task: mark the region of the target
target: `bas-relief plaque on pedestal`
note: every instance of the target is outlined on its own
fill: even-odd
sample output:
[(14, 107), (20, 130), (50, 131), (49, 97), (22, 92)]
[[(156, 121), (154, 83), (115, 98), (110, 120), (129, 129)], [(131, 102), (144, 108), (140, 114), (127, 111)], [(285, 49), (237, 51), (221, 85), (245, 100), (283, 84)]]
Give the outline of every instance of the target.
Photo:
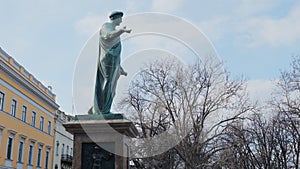
[[(108, 167), (112, 167), (112, 169), (128, 169), (128, 158), (127, 158), (129, 151), (127, 146), (123, 139), (123, 135), (130, 137), (136, 137), (137, 131), (135, 127), (132, 122), (126, 119), (100, 120), (92, 120), (86, 119), (84, 120), (77, 120), (68, 122), (64, 124), (66, 130), (74, 135), (73, 164), (73, 169), (91, 169), (104, 167), (106, 169), (111, 169)], [(112, 132), (112, 128), (116, 132)]]
[[(115, 169), (115, 155), (103, 149), (102, 147), (105, 147), (106, 149), (110, 149), (114, 150), (114, 144), (112, 143), (83, 143), (82, 146), (82, 155), (81, 159), (82, 161), (81, 168), (84, 169)], [(101, 146), (101, 147), (99, 146), (100, 144)]]

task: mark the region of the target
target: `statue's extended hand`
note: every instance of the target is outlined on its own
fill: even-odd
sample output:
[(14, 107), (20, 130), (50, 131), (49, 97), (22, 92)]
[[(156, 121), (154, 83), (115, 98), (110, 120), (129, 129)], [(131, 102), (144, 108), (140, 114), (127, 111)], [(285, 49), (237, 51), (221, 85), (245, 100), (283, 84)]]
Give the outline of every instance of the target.
[(132, 29), (128, 29), (124, 32), (128, 33), (131, 33)]
[(122, 28), (123, 32), (130, 33), (131, 33), (132, 29), (126, 29), (126, 26), (125, 26)]

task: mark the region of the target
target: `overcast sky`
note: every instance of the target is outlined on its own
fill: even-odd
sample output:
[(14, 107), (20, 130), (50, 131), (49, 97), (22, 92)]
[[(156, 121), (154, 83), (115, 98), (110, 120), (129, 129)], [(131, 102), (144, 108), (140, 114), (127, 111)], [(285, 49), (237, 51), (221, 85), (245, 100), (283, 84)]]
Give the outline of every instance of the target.
[(244, 76), (249, 82), (251, 91), (259, 93), (269, 88), (270, 80), (277, 80), (280, 70), (288, 69), (293, 56), (300, 53), (300, 1), (296, 0), (214, 0), (207, 1), (201, 0), (149, 0), (145, 1), (139, 0), (109, 0), (105, 1), (95, 0), (76, 1), (72, 0), (21, 0), (7, 1), (1, 0), (0, 17), (1, 22), (0, 33), (0, 47), (14, 58), (38, 79), (47, 86), (51, 84), (61, 110), (72, 113), (72, 80), (76, 62), (81, 50), (89, 39), (107, 19), (108, 14), (113, 10), (121, 10), (127, 15), (132, 15), (143, 12), (161, 12), (181, 17), (198, 27), (209, 39), (214, 46), (221, 60), (224, 61), (225, 67), (230, 73), (232, 77)]

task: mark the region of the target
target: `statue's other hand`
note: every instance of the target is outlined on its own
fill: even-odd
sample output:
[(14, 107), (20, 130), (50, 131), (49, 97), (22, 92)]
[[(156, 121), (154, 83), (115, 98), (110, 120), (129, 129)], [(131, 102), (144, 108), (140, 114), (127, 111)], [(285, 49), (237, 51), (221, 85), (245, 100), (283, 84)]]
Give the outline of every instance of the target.
[(127, 72), (123, 71), (122, 73), (121, 71), (121, 75), (127, 76)]
[(127, 72), (124, 71), (123, 68), (121, 68), (120, 73), (122, 75), (127, 76)]

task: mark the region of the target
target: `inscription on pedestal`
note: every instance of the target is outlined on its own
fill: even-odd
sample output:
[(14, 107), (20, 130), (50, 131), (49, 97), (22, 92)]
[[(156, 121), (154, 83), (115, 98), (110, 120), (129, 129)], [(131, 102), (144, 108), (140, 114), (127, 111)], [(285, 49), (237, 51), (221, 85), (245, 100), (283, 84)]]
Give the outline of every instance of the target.
[[(81, 169), (115, 169), (115, 155), (110, 152), (109, 152), (104, 149), (110, 150), (114, 150), (114, 144), (112, 143), (101, 143), (97, 144), (95, 143), (83, 143), (82, 146), (82, 154), (81, 159), (82, 157)], [(104, 147), (105, 147), (105, 149), (101, 148)], [(100, 144), (101, 146), (101, 147), (99, 146)]]

